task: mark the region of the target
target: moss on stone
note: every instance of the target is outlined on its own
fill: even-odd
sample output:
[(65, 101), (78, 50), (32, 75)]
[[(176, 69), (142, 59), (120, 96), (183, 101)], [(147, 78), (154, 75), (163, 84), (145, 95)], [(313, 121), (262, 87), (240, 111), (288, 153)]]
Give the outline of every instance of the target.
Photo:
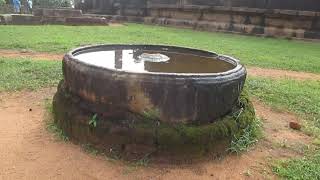
[(249, 126), (255, 119), (255, 112), (252, 104), (249, 100), (248, 96), (245, 90), (244, 90), (240, 97), (236, 107), (235, 107), (231, 113), (220, 120), (210, 124), (202, 125), (188, 125), (184, 124), (171, 126), (162, 123), (158, 129), (157, 138), (159, 147), (163, 147), (166, 149), (170, 148), (172, 149), (180, 147), (190, 147), (197, 146), (201, 152), (209, 151), (222, 142), (230, 142), (234, 136), (241, 136), (242, 130)]
[[(244, 129), (255, 121), (255, 112), (252, 104), (249, 99), (247, 92), (244, 90), (232, 111), (228, 115), (213, 123), (199, 125), (193, 124), (172, 124), (162, 123), (152, 116), (135, 116), (131, 114), (128, 119), (122, 120), (113, 120), (106, 118), (98, 114), (99, 121), (94, 129), (89, 127), (88, 121), (95, 112), (91, 112), (84, 108), (79, 102), (75, 102), (76, 97), (74, 97), (60, 84), (58, 91), (54, 98), (53, 109), (55, 121), (69, 137), (83, 144), (91, 144), (100, 149), (110, 148), (114, 149), (118, 148), (117, 152), (131, 151), (132, 150), (124, 148), (133, 145), (153, 147), (150, 149), (156, 149), (157, 152), (173, 152), (174, 154), (187, 155), (190, 157), (198, 157), (204, 154), (217, 151), (217, 149), (221, 150), (225, 152), (234, 137), (240, 137)], [(138, 150), (143, 154), (150, 153), (146, 148)], [(154, 113), (146, 113), (149, 115)]]
[(158, 109), (150, 109), (145, 111), (144, 111), (142, 115), (142, 117), (146, 120), (158, 120), (160, 116), (160, 113)]

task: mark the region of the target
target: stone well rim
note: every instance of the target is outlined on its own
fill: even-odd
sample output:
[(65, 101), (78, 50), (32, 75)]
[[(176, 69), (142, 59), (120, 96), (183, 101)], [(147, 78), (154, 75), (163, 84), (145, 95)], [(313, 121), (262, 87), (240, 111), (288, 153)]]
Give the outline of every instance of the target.
[[(159, 76), (170, 77), (189, 78), (222, 77), (228, 76), (232, 76), (239, 73), (244, 71), (246, 75), (246, 68), (241, 64), (239, 60), (233, 57), (216, 53), (211, 51), (204, 50), (193, 48), (177, 46), (163, 45), (141, 44), (94, 44), (96, 45), (91, 45), (79, 47), (74, 49), (70, 51), (64, 56), (64, 60), (77, 62), (75, 63), (80, 64), (96, 69), (105, 70), (110, 72), (119, 73), (142, 75)], [(101, 67), (94, 65), (78, 60), (75, 56), (75, 54), (88, 50), (93, 49), (97, 49), (110, 48), (112, 47), (129, 47), (133, 48), (142, 47), (163, 48), (174, 50), (187, 51), (193, 53), (203, 53), (209, 56), (213, 56), (218, 60), (224, 61), (234, 65), (234, 68), (224, 72), (214, 73), (178, 73), (156, 72), (139, 72), (124, 70), (113, 69), (105, 67)]]

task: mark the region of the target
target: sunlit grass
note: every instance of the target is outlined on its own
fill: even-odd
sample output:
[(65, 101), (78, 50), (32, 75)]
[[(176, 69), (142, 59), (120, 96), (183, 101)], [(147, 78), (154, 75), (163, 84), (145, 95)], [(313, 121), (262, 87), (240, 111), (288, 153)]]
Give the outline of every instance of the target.
[(176, 45), (214, 51), (220, 54), (225, 54), (237, 57), (246, 65), (273, 68), (312, 72), (320, 73), (320, 43), (271, 38), (267, 38), (220, 33), (192, 31), (192, 30), (134, 24), (117, 27), (107, 26), (61, 26), (57, 25), (37, 26), (0, 26), (0, 48), (11, 49), (28, 49), (40, 51), (64, 53), (73, 48), (84, 45), (105, 43), (110, 44), (117, 43), (142, 44), (157, 44)]

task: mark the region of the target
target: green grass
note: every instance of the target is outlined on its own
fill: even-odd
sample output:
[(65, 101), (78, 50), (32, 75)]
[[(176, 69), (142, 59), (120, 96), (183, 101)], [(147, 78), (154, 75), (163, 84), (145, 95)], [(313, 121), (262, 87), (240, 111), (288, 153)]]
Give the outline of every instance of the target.
[(89, 127), (90, 126), (94, 128), (96, 128), (98, 119), (97, 116), (97, 114), (94, 114), (89, 121), (88, 125), (89, 123)]
[(261, 125), (261, 121), (258, 119), (257, 118), (254, 122), (244, 129), (243, 130), (243, 131), (240, 137), (235, 136), (231, 142), (231, 144), (229, 150), (230, 152), (239, 154), (240, 153), (246, 151), (254, 144), (255, 144), (262, 135)]
[[(316, 133), (320, 132), (319, 130), (320, 126), (320, 81), (298, 81), (286, 79), (279, 80), (275, 80), (263, 78), (251, 78), (247, 81), (247, 85), (251, 94), (257, 97), (271, 106), (278, 109), (287, 110), (294, 112), (308, 122), (309, 126), (309, 130), (317, 130)], [(314, 134), (319, 136), (320, 134)]]
[[(279, 80), (274, 80), (262, 78), (251, 78), (247, 81), (247, 85), (251, 94), (273, 107), (282, 110), (289, 110), (299, 115), (304, 120), (305, 130), (317, 138), (320, 138), (320, 81), (298, 81), (285, 79)], [(302, 158), (292, 159), (278, 162), (273, 167), (273, 171), (281, 177), (287, 179), (320, 179), (320, 150), (314, 150)], [(318, 147), (320, 146), (316, 143), (320, 139), (315, 139), (314, 145)]]
[(286, 179), (301, 180), (307, 180), (305, 179), (312, 180), (319, 180), (320, 178), (320, 151), (318, 151), (313, 154), (302, 158), (300, 159), (287, 160), (278, 162), (278, 164), (273, 167), (273, 171), (280, 176)]
[(309, 42), (281, 39), (255, 37), (230, 34), (193, 31), (191, 30), (134, 24), (128, 24), (127, 26), (119, 27), (95, 26), (60, 26), (56, 25), (40, 26), (0, 26), (0, 48), (13, 49), (30, 49), (40, 51), (64, 53), (75, 47), (88, 44), (105, 43), (130, 43), (137, 44), (141, 43), (177, 45), (215, 51), (219, 53), (231, 55), (240, 59), (247, 65), (263, 67), (320, 73), (320, 43), (314, 42)]
[(12, 91), (24, 89), (30, 89), (34, 90), (35, 89), (57, 85), (62, 78), (61, 62), (57, 61), (41, 61), (27, 60), (23, 60), (8, 58), (0, 58), (0, 91)]

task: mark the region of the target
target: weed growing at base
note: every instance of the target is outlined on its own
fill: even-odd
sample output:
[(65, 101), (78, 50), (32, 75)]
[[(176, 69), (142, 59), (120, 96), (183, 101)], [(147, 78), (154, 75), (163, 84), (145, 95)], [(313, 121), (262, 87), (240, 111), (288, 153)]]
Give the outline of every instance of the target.
[(251, 123), (253, 124), (249, 124), (245, 129), (243, 129), (240, 136), (235, 136), (231, 142), (231, 144), (229, 150), (230, 152), (239, 154), (240, 153), (246, 151), (254, 144), (255, 144), (262, 135), (261, 125), (261, 121), (258, 119), (256, 119), (256, 120)]

